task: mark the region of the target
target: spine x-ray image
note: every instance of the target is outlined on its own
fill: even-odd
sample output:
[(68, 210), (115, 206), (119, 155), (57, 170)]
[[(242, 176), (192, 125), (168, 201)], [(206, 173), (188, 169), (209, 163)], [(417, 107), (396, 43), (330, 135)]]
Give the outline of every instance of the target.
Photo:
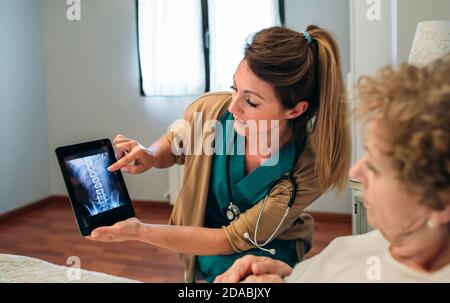
[(124, 201), (121, 202), (119, 191), (114, 186), (114, 175), (107, 171), (108, 163), (108, 153), (102, 153), (100, 154), (94, 155), (67, 161), (67, 166), (71, 176), (71, 181), (74, 186), (76, 195), (90, 215), (91, 216), (101, 213), (120, 206), (125, 205)]

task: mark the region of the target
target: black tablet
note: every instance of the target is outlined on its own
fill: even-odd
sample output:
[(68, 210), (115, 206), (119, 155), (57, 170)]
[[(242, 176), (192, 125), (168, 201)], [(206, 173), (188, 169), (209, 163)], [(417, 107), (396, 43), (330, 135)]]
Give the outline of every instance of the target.
[(60, 147), (55, 150), (72, 206), (80, 232), (84, 236), (89, 235), (92, 230), (100, 226), (108, 226), (131, 217), (135, 217), (135, 214), (121, 171), (111, 172), (107, 170), (109, 166), (117, 161), (112, 145), (109, 139), (103, 139), (95, 141), (73, 145)]

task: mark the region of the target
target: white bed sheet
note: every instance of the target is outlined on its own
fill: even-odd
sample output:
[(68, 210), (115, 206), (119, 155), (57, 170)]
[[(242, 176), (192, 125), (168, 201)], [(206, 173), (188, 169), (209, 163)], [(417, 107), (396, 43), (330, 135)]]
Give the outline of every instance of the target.
[(53, 264), (43, 260), (31, 257), (7, 254), (0, 254), (0, 283), (136, 283), (140, 281), (136, 281), (103, 273), (80, 269), (79, 276), (72, 268), (64, 266)]

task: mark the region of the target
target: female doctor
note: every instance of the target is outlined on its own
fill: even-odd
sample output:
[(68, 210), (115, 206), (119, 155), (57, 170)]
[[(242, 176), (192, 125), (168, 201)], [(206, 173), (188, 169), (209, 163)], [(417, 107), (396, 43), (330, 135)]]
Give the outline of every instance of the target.
[[(244, 56), (233, 77), (232, 93), (211, 93), (203, 95), (186, 109), (184, 119), (192, 128), (192, 133), (181, 127), (168, 132), (148, 148), (119, 134), (113, 141), (119, 160), (108, 169), (113, 172), (119, 169), (131, 174), (140, 174), (153, 167), (167, 168), (177, 163), (185, 165), (183, 187), (178, 197), (168, 225), (145, 224), (134, 217), (111, 226), (96, 228), (88, 238), (99, 241), (122, 241), (135, 240), (162, 247), (178, 252), (185, 265), (185, 280), (192, 283), (199, 276), (210, 281), (228, 269), (236, 259), (248, 254), (272, 257), (291, 265), (301, 260), (311, 247), (314, 226), (312, 217), (302, 212), (324, 192), (333, 187), (342, 188), (346, 180), (350, 154), (350, 144), (345, 91), (342, 76), (340, 59), (337, 44), (327, 31), (315, 26), (310, 26), (302, 33), (279, 27), (268, 28), (255, 34), (245, 48)], [(214, 120), (225, 126), (214, 130), (215, 145), (224, 146), (214, 150), (230, 150), (242, 143), (243, 153), (186, 153), (187, 150), (198, 150), (195, 141), (202, 146), (208, 137), (204, 132), (200, 140), (186, 140), (186, 134), (193, 134), (200, 113), (203, 121)], [(262, 153), (260, 148), (251, 149), (251, 142), (261, 142), (262, 138), (271, 142), (270, 138), (277, 135), (280, 140)], [(184, 153), (180, 155), (174, 153), (173, 145), (183, 146)], [(268, 126), (266, 131), (259, 131), (264, 122)], [(275, 159), (270, 166), (263, 164)]]

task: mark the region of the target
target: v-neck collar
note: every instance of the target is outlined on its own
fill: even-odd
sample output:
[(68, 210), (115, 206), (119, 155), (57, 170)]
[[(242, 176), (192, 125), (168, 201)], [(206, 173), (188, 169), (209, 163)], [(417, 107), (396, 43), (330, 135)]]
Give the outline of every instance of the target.
[[(281, 148), (278, 153), (278, 161), (272, 166), (261, 165), (247, 175), (245, 177), (245, 155), (232, 155), (230, 158), (230, 176), (232, 185), (236, 188), (232, 193), (237, 192), (242, 196), (243, 200), (253, 204), (259, 201), (266, 193), (270, 184), (279, 177), (290, 171), (295, 151), (295, 144), (291, 142)], [(277, 155), (273, 155), (268, 161), (273, 160)]]
[[(279, 149), (278, 154), (273, 155), (265, 162), (272, 161), (276, 164), (271, 166), (265, 165), (261, 165), (247, 175), (245, 175), (245, 155), (236, 153), (236, 147), (240, 144), (234, 144), (235, 149), (233, 154), (229, 156), (230, 165), (230, 169), (229, 173), (233, 196), (236, 201), (241, 203), (245, 202), (252, 205), (262, 199), (262, 198), (266, 193), (270, 184), (279, 177), (290, 171), (295, 155), (295, 142), (291, 142)], [(223, 118), (222, 122), (229, 120), (234, 120), (233, 116), (230, 112), (226, 112)], [(245, 140), (245, 137), (236, 134), (236, 141)], [(226, 129), (224, 133), (225, 136), (230, 135)], [(278, 160), (274, 162), (274, 160), (278, 155)], [(233, 137), (236, 132), (233, 128)]]

